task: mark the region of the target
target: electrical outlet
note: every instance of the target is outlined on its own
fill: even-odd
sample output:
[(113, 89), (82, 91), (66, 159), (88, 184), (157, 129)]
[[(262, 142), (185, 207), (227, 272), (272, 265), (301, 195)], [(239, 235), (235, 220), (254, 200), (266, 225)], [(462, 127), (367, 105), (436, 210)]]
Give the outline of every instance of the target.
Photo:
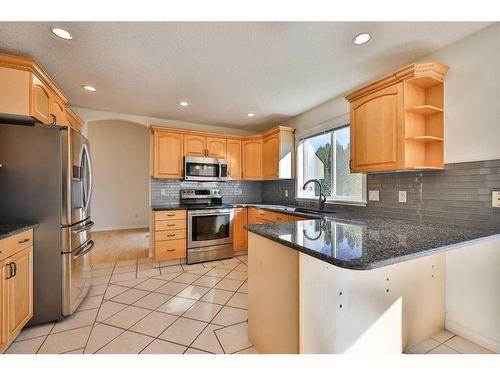
[(166, 196), (167, 194), (166, 189), (161, 189), (160, 194), (162, 196)]
[(379, 191), (377, 190), (370, 190), (369, 193), (369, 200), (372, 201), (379, 201)]
[(238, 195), (242, 195), (242, 189), (240, 189), (242, 188), (238, 189)]
[(285, 190), (284, 192), (284, 196), (287, 197), (288, 197), (288, 190)]
[(492, 207), (499, 208), (500, 208), (500, 191), (492, 191)]
[(407, 201), (407, 192), (405, 191), (399, 191), (399, 195), (398, 199), (400, 203), (406, 203)]

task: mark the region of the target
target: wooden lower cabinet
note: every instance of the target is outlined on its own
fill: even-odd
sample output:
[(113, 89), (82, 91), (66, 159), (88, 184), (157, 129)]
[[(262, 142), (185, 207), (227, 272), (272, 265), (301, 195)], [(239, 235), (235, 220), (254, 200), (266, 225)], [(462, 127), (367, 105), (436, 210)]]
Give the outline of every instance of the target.
[[(15, 338), (21, 330), (33, 316), (33, 249), (31, 241), (21, 242), (28, 246), (21, 249), (17, 248), (12, 248), (12, 241), (10, 237), (0, 241), (0, 247), (2, 251), (0, 255), (0, 352), (3, 352)], [(32, 238), (32, 230), (26, 232), (26, 238)], [(8, 244), (7, 251), (4, 251), (6, 247), (5, 244)], [(19, 245), (18, 240), (15, 245)], [(1, 258), (3, 254), (5, 258)]]
[(186, 258), (187, 244), (186, 235), (187, 227), (186, 223), (187, 215), (185, 210), (169, 210), (167, 211), (153, 211), (153, 231), (152, 235), (153, 239), (152, 245), (153, 249), (153, 259), (157, 262)]
[(234, 208), (233, 231), (233, 251), (235, 252), (239, 251), (243, 251), (247, 249), (247, 232), (244, 228), (248, 221), (247, 218), (247, 208)]

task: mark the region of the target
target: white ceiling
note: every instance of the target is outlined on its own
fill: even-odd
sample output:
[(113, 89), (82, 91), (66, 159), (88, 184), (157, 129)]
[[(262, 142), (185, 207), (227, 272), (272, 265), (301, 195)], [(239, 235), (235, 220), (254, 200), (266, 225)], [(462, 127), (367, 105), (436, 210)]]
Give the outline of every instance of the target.
[[(35, 57), (59, 85), (68, 97), (71, 105), (95, 109), (253, 130), (280, 123), (315, 106), (430, 53), (489, 25), (489, 23), (465, 22), (407, 22), (401, 23), (379, 22), (313, 22), (191, 23), (187, 22), (153, 23), (140, 22), (132, 23), (102, 22), (56, 23), (70, 30), (74, 37), (72, 41), (64, 41), (51, 34), (50, 27), (54, 23), (16, 22), (0, 22), (0, 52)], [(350, 42), (354, 35), (361, 32), (369, 32), (373, 39), (364, 46), (355, 46)], [(94, 84), (98, 90), (95, 94), (81, 90), (81, 84)], [(182, 99), (192, 104), (184, 109), (177, 104)], [(254, 112), (258, 115), (248, 119), (246, 112)]]

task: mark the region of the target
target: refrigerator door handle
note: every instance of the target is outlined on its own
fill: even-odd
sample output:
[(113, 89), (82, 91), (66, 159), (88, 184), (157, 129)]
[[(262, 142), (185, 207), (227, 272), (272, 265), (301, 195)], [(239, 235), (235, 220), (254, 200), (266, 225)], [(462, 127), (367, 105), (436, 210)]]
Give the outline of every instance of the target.
[(77, 234), (88, 230), (92, 228), (95, 224), (93, 221), (91, 221), (86, 224), (82, 226), (81, 226), (77, 229), (73, 230), (73, 234)]
[(76, 251), (76, 254), (72, 257), (75, 259), (76, 259), (83, 256), (88, 253), (92, 250), (95, 244), (93, 240), (89, 240), (89, 241), (79, 247)]
[(85, 144), (83, 145), (85, 158), (87, 159), (89, 184), (89, 189), (88, 193), (86, 197), (85, 205), (84, 209), (87, 213), (90, 205), (90, 202), (93, 191), (93, 175), (92, 164), (89, 151), (87, 145)]

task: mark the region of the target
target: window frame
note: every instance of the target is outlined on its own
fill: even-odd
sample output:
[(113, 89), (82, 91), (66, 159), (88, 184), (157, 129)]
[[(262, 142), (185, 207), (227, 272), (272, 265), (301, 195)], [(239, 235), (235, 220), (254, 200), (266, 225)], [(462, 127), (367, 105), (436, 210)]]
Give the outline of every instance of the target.
[[(336, 167), (336, 156), (334, 147), (336, 140), (336, 131), (343, 129), (341, 128), (350, 127), (349, 123), (342, 125), (331, 127), (315, 133), (296, 139), (295, 148), (296, 157), (298, 158), (298, 149), (299, 143), (311, 138), (322, 135), (327, 133), (331, 133), (331, 138), (332, 156), (331, 161), (332, 175), (335, 175)], [(353, 205), (356, 206), (366, 206), (367, 202), (367, 181), (366, 174), (361, 173), (362, 193), (360, 199), (345, 199), (348, 197), (338, 197), (334, 194), (333, 196), (327, 197), (326, 202), (328, 204)], [(300, 197), (299, 192), (302, 187), (299, 182), (299, 164), (297, 161), (295, 168), (296, 168), (295, 191), (295, 198), (296, 200), (309, 202), (318, 201), (318, 198)], [(305, 167), (305, 160), (302, 153), (302, 176), (303, 178)], [(336, 185), (334, 182), (332, 187), (333, 193), (336, 193)], [(336, 181), (333, 177), (332, 182)]]

